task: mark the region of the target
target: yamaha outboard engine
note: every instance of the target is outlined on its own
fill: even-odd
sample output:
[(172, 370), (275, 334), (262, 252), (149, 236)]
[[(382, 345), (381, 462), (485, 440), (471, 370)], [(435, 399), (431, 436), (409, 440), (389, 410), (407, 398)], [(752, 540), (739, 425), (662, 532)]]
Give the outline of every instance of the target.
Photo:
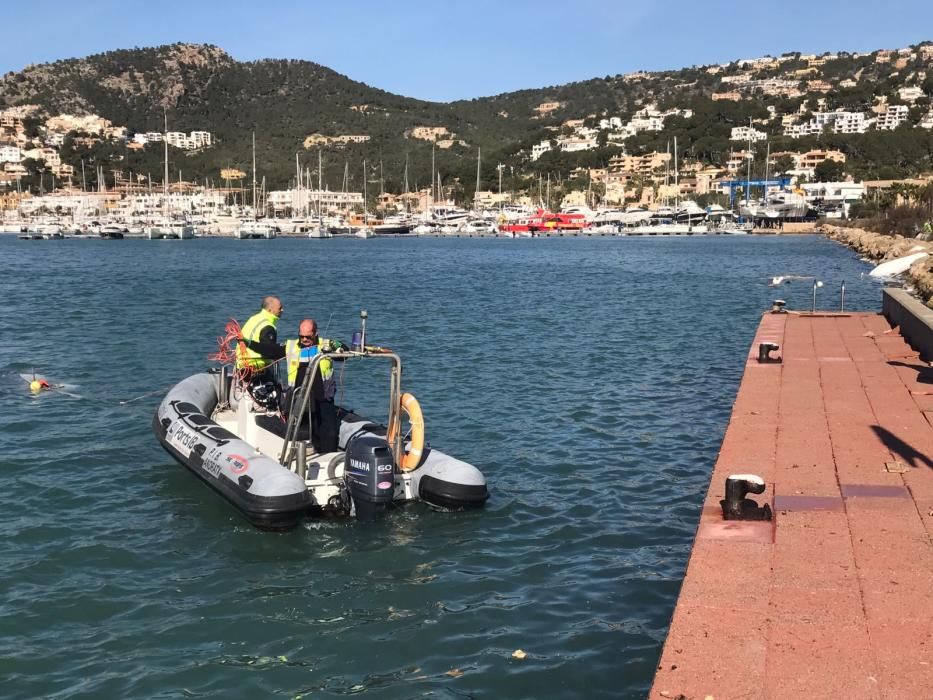
[(394, 495), (394, 463), (392, 453), (385, 439), (372, 435), (362, 435), (351, 440), (346, 451), (345, 478), (358, 520), (374, 520), (384, 515)]

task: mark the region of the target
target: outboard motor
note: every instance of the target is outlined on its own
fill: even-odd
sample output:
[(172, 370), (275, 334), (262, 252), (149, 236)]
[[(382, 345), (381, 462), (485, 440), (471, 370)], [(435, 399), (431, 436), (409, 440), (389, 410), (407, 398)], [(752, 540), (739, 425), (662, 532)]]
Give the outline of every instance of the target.
[(383, 516), (394, 496), (394, 462), (391, 450), (385, 439), (372, 435), (362, 435), (351, 440), (346, 451), (345, 478), (358, 520), (374, 520)]

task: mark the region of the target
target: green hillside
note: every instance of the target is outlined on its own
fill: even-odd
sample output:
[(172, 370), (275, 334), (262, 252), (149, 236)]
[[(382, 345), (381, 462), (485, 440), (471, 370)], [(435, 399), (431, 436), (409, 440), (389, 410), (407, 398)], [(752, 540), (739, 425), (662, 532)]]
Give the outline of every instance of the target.
[[(778, 67), (755, 69), (754, 80), (783, 79), (801, 72), (799, 97), (769, 96), (752, 90), (737, 101), (711, 99), (714, 93), (730, 90), (731, 77), (749, 74), (748, 66), (701, 67), (632, 76), (613, 76), (450, 103), (434, 103), (395, 95), (366, 85), (311, 62), (287, 60), (237, 62), (218, 47), (180, 44), (123, 50), (25, 68), (0, 78), (0, 107), (38, 103), (45, 115), (95, 113), (134, 132), (161, 131), (164, 109), (172, 131), (210, 130), (217, 143), (196, 153), (172, 149), (171, 171), (182, 171), (185, 179), (218, 179), (222, 166), (249, 170), (251, 133), (256, 132), (258, 171), (272, 188), (286, 186), (294, 176), (296, 151), (311, 170), (317, 169), (317, 151), (302, 148), (308, 135), (368, 134), (367, 143), (324, 147), (324, 178), (331, 188), (340, 188), (346, 163), (350, 189), (361, 190), (363, 159), (370, 165), (369, 179), (377, 185), (381, 173), (388, 191), (401, 191), (405, 160), (408, 156), (410, 187), (429, 185), (432, 143), (405, 136), (414, 126), (446, 127), (455, 144), (435, 151), (437, 167), (447, 185), (458, 179), (457, 195), (466, 200), (475, 188), (477, 146), (483, 149), (482, 188), (496, 188), (498, 162), (509, 166), (509, 186), (531, 183), (541, 172), (564, 178), (574, 166), (602, 166), (622, 148), (601, 142), (601, 148), (579, 152), (551, 151), (535, 162), (527, 158), (531, 145), (556, 136), (567, 119), (584, 119), (589, 126), (602, 117), (630, 118), (638, 109), (655, 102), (660, 109), (691, 109), (693, 117), (669, 117), (662, 132), (641, 132), (625, 140), (625, 150), (636, 154), (666, 148), (676, 135), (681, 156), (720, 165), (731, 151), (744, 146), (728, 140), (731, 128), (756, 120), (756, 127), (768, 132), (772, 151), (839, 148), (848, 156), (846, 171), (858, 178), (907, 177), (933, 169), (933, 129), (916, 128), (929, 109), (933, 85), (932, 53), (914, 51), (894, 60), (878, 62), (878, 52), (859, 56), (841, 54), (824, 63), (787, 54)], [(925, 94), (910, 104), (910, 119), (898, 129), (857, 134), (826, 134), (795, 139), (782, 136), (781, 115), (820, 109), (870, 110), (883, 97), (891, 104), (903, 103), (897, 90), (906, 86), (920, 87)], [(143, 151), (130, 151), (119, 141), (79, 149), (68, 139), (61, 150), (64, 162), (151, 174), (158, 180), (162, 167), (162, 148), (150, 145)], [(809, 81), (826, 81), (830, 91), (808, 91)], [(543, 114), (537, 108), (548, 101), (560, 105)]]

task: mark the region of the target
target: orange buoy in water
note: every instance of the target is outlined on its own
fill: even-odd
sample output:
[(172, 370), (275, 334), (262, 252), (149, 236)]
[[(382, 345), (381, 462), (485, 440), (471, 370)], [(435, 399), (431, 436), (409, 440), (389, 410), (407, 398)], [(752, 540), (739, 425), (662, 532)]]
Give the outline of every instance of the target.
[(50, 384), (44, 379), (34, 379), (29, 384), (30, 389), (33, 393), (37, 393), (51, 388)]

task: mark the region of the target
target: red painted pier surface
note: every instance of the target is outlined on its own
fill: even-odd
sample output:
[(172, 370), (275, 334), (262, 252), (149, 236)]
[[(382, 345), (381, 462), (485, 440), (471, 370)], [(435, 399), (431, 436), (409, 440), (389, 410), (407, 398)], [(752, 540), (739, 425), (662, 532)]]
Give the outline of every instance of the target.
[[(933, 372), (879, 314), (811, 315), (765, 314), (758, 329), (707, 494), (686, 575), (649, 697), (726, 700), (741, 698), (884, 698), (933, 699)], [(773, 508), (773, 522), (724, 522), (719, 501), (724, 497), (726, 477), (736, 473), (756, 473), (767, 482), (766, 493), (747, 496)], [(758, 364), (758, 344), (769, 341), (780, 344), (781, 364)]]

